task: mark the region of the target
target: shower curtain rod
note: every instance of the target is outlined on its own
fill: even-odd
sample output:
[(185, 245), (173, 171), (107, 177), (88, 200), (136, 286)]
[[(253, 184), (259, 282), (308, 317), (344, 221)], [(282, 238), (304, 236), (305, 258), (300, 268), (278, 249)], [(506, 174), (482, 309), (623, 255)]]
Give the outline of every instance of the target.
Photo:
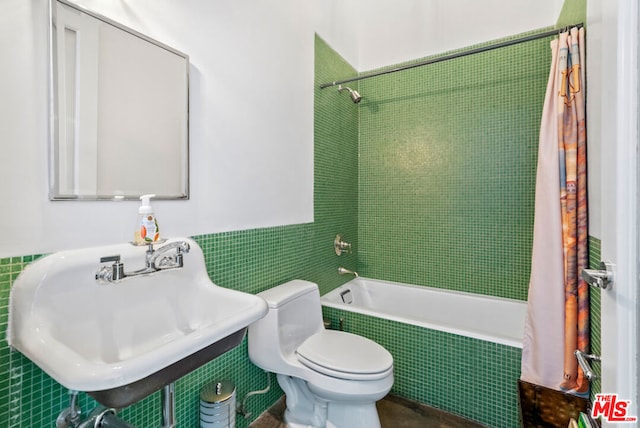
[(547, 37), (555, 35), (574, 27), (582, 27), (583, 23), (576, 24), (523, 37), (480, 47), (443, 56), (387, 70), (384, 70), (346, 79), (320, 84), (320, 90), (325, 88), (379, 76), (380, 76), (432, 64), (462, 57), (492, 50)]

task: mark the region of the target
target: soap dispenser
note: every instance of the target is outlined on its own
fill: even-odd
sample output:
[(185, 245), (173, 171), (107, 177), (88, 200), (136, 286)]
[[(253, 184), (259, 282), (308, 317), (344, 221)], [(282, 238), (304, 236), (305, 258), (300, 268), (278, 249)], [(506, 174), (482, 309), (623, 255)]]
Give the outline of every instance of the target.
[(160, 237), (158, 223), (153, 210), (150, 204), (150, 199), (156, 196), (154, 194), (141, 195), (140, 200), (142, 201), (138, 211), (138, 217), (135, 229), (134, 230), (134, 244), (139, 245), (143, 245), (158, 241)]

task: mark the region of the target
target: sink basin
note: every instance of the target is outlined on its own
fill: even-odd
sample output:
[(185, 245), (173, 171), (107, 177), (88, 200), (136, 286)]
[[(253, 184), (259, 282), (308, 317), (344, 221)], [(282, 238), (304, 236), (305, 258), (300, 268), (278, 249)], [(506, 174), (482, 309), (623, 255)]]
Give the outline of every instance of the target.
[(187, 241), (192, 249), (185, 254), (183, 267), (123, 279), (118, 282), (98, 283), (94, 277), (100, 265), (100, 257), (120, 255), (126, 272), (145, 267), (145, 248), (126, 244), (58, 252), (29, 264), (16, 280), (11, 291), (7, 337), (8, 344), (25, 355), (55, 380), (69, 389), (88, 392), (106, 406), (120, 408), (135, 402), (239, 344), (243, 339), (247, 326), (265, 315), (268, 307), (263, 299), (254, 295), (220, 287), (211, 282), (206, 271), (203, 254), (199, 246), (191, 239), (172, 239), (165, 244), (180, 240)]

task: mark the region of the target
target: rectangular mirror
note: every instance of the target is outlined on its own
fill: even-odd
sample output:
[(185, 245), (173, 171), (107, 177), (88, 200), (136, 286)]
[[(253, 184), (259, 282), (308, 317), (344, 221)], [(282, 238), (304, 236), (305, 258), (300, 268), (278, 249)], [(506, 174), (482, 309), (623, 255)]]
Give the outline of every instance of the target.
[(63, 0), (51, 0), (50, 99), (51, 118), (50, 173), (50, 199), (57, 200), (136, 199), (143, 194), (155, 194), (157, 199), (188, 199), (188, 56), (109, 19)]

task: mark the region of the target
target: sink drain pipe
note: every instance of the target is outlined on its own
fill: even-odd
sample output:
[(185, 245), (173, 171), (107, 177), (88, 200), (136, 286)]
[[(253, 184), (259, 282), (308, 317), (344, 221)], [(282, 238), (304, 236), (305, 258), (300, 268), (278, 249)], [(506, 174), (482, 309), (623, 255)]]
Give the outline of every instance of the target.
[(99, 406), (93, 409), (88, 416), (84, 418), (80, 408), (77, 404), (78, 391), (70, 391), (70, 407), (61, 412), (56, 421), (56, 428), (136, 428), (129, 424), (117, 416), (115, 409)]
[(107, 409), (103, 408), (98, 408), (92, 412), (96, 414), (84, 423), (79, 425), (78, 428), (135, 428), (134, 426), (129, 424), (123, 420), (117, 417), (114, 409), (108, 408)]
[(62, 411), (56, 419), (56, 428), (136, 428), (120, 418), (116, 414), (116, 410), (112, 408), (107, 408), (103, 406), (99, 406), (93, 409), (88, 415), (84, 415), (78, 404), (78, 398), (79, 392), (74, 390), (69, 390), (70, 400), (70, 406)]

